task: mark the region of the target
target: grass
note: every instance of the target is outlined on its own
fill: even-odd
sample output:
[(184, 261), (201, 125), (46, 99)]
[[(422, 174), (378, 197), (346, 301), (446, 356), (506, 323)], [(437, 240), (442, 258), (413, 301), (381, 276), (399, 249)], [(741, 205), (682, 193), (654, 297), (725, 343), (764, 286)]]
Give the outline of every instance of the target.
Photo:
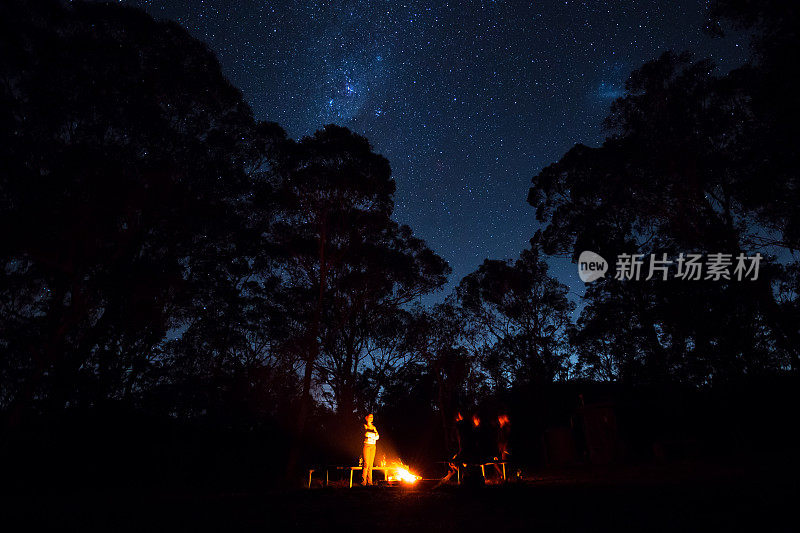
[(580, 531), (796, 531), (796, 517), (792, 510), (797, 502), (798, 486), (795, 476), (774, 468), (751, 469), (684, 463), (668, 465), (639, 467), (580, 469), (544, 472), (520, 482), (472, 488), (449, 486), (434, 488), (434, 483), (420, 483), (415, 487), (328, 488), (250, 493), (200, 493), (168, 494), (145, 491), (108, 493), (96, 489), (24, 501), (13, 509), (32, 526), (44, 526), (60, 530), (145, 531), (289, 531), (418, 532)]

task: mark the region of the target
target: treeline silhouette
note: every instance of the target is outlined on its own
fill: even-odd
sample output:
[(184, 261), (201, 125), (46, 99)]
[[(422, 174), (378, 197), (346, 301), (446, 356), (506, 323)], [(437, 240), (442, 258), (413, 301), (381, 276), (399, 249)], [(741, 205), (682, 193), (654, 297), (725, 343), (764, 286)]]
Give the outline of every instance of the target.
[[(578, 145), (534, 178), (529, 197), (543, 228), (515, 261), (485, 260), (442, 304), (424, 309), (418, 298), (443, 287), (451, 270), (410, 228), (391, 220), (395, 187), (388, 162), (362, 137), (334, 124), (295, 142), (277, 124), (255, 120), (241, 93), (226, 80), (212, 51), (173, 22), (157, 22), (138, 9), (97, 3), (11, 0), (0, 5), (0, 258), (0, 409), (3, 415), (3, 445), (10, 475), (33, 485), (82, 480), (102, 486), (265, 487), (311, 463), (353, 462), (358, 455), (358, 413), (377, 412), (376, 423), (405, 460), (436, 461), (452, 455), (456, 412), (512, 413), (514, 459), (521, 464), (541, 465), (547, 452), (547, 429), (573, 424), (585, 401), (615, 405), (628, 457), (652, 458), (653, 443), (701, 438), (708, 453), (765, 448), (782, 436), (781, 420), (794, 408), (798, 349), (798, 249), (797, 97), (787, 75), (797, 66), (796, 8), (717, 0), (709, 13), (754, 33), (753, 60), (725, 75), (686, 54), (667, 53), (633, 73), (607, 121), (611, 136), (598, 149)], [(548, 273), (546, 254), (576, 255), (590, 249), (609, 259), (619, 253), (773, 253), (756, 282), (712, 281), (596, 282), (589, 286), (578, 321), (566, 287)]]

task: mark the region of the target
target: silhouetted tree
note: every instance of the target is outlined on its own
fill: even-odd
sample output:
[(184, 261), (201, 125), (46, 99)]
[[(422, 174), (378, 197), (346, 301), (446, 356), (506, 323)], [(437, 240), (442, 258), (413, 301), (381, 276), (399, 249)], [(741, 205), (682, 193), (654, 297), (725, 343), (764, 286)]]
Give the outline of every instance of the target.
[[(770, 120), (756, 113), (748, 84), (740, 82), (742, 74), (753, 66), (718, 77), (709, 61), (692, 62), (690, 55), (667, 53), (634, 72), (626, 84), (626, 95), (614, 102), (606, 123), (613, 133), (599, 149), (579, 145), (535, 177), (528, 201), (537, 208), (537, 219), (548, 224), (540, 234), (545, 252), (576, 256), (583, 250), (592, 250), (613, 261), (618, 253), (666, 254), (673, 259), (681, 252), (765, 253), (763, 236), (770, 230), (768, 211), (784, 220), (770, 204), (786, 200), (780, 189), (792, 180), (764, 176), (751, 162), (763, 159), (773, 148), (761, 146), (755, 154), (747, 130), (764, 127)], [(660, 380), (678, 379), (698, 383), (748, 372), (777, 371), (797, 361), (797, 326), (786, 321), (797, 306), (779, 305), (773, 294), (774, 283), (785, 275), (781, 266), (768, 261), (756, 282), (697, 282), (691, 287), (672, 282), (622, 283), (608, 278), (597, 281), (587, 293), (588, 302), (573, 338), (579, 345), (584, 363), (603, 374)], [(764, 185), (758, 194), (753, 192), (756, 180)]]
[(435, 388), (435, 405), (442, 425), (446, 449), (456, 449), (455, 416), (460, 410), (464, 416), (478, 403), (480, 398), (489, 395), (492, 391), (488, 389), (478, 358), (480, 349), (479, 342), (475, 329), (470, 327), (467, 313), (449, 297), (445, 303), (434, 306), (432, 310), (419, 309), (414, 312), (408, 331), (408, 349), (412, 350), (424, 364), (422, 368), (427, 376), (431, 377)]
[(270, 237), (270, 229), (279, 211), (275, 191), (279, 158), (287, 143), (285, 132), (274, 123), (257, 123), (249, 140), (246, 162), (247, 186), (231, 205), (235, 214), (225, 243), (217, 249), (215, 257), (191, 256), (186, 263), (187, 284), (192, 287), (192, 296), (181, 317), (179, 336), (164, 345), (156, 365), (151, 368), (146, 386), (154, 389), (162, 407), (173, 412), (231, 419), (241, 415), (251, 423), (268, 418), (286, 418), (297, 395), (298, 359), (286, 346), (295, 328), (287, 319), (286, 308), (292, 308), (274, 264), (278, 254)]
[(450, 269), (445, 261), (431, 251), (422, 241), (412, 236), (411, 228), (386, 221), (384, 230), (374, 235), (374, 239), (352, 240), (347, 262), (342, 262), (331, 277), (331, 291), (324, 335), (322, 355), (319, 366), (330, 378), (326, 384), (332, 390), (338, 412), (349, 416), (354, 411), (356, 387), (365, 364), (372, 369), (372, 374), (388, 379), (411, 359), (413, 354), (405, 348), (403, 342), (408, 321), (404, 307), (417, 298), (442, 286)]
[[(298, 327), (295, 349), (304, 361), (301, 402), (296, 416), (298, 441), (302, 434), (312, 403), (315, 370), (323, 364), (326, 381), (333, 389), (338, 409), (352, 413), (354, 391), (361, 363), (376, 338), (372, 332), (382, 318), (390, 315), (415, 298), (442, 285), (448, 270), (446, 263), (412, 235), (411, 229), (391, 221), (395, 186), (387, 159), (374, 153), (366, 139), (338, 126), (330, 125), (288, 148), (279, 165), (281, 176), (277, 187), (282, 210), (271, 230), (271, 236), (284, 255), (280, 266), (281, 276), (294, 306), (287, 310)], [(296, 462), (298, 450), (296, 445), (291, 463)]]
[(568, 288), (549, 275), (547, 263), (540, 257), (538, 249), (536, 245), (521, 253), (520, 258), (515, 261), (485, 260), (476, 271), (463, 278), (456, 290), (456, 295), (482, 338), (483, 363), (499, 390), (506, 390), (515, 382), (549, 383), (558, 377), (565, 377), (570, 364), (567, 346), (567, 332), (574, 304), (567, 299)]
[[(141, 11), (106, 4), (9, 1), (0, 6), (0, 153), (4, 168), (0, 176), (0, 228), (5, 236), (0, 247), (2, 346), (2, 403), (23, 406), (35, 398), (46, 398), (57, 407), (128, 396), (158, 351), (153, 351), (170, 329), (180, 325), (191, 300), (199, 296), (197, 278), (221, 276), (220, 263), (234, 257), (230, 236), (238, 230), (236, 205), (247, 188), (246, 171), (254, 151), (248, 144), (256, 125), (239, 91), (223, 77), (214, 54), (173, 22), (156, 22)], [(223, 291), (231, 282), (223, 277), (216, 287)], [(219, 293), (205, 286), (203, 299)]]

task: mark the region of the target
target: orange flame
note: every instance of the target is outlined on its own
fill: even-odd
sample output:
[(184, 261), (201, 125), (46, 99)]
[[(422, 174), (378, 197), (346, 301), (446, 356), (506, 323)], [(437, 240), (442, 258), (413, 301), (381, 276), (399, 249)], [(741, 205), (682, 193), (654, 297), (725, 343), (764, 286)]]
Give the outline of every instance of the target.
[(398, 480), (406, 483), (413, 484), (422, 478), (414, 474), (408, 470), (407, 466), (400, 462), (396, 462), (392, 465), (394, 471), (387, 478), (388, 481)]

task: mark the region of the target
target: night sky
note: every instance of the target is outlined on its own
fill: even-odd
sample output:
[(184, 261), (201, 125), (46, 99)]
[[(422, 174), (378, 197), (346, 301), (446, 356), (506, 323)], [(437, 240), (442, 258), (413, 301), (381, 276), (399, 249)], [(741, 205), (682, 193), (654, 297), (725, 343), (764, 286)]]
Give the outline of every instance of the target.
[[(184, 0), (126, 2), (144, 8), (155, 17), (174, 19), (217, 53), (227, 77), (242, 91), (258, 119), (277, 121), (296, 139), (330, 123), (343, 125), (364, 136), (390, 161), (397, 184), (395, 219), (408, 224), (454, 267), (449, 289), (487, 258), (516, 258), (538, 227), (526, 197), (532, 176), (578, 142), (597, 146), (605, 136), (600, 124), (612, 100), (620, 95), (629, 72), (668, 49), (693, 51), (700, 56), (711, 56), (723, 70), (739, 65), (746, 55), (746, 40), (737, 36), (718, 41), (703, 35), (704, 3), (698, 0), (556, 1), (467, 1), (463, 2)], [(575, 267), (563, 260), (553, 262), (554, 272), (578, 294), (583, 292)]]

